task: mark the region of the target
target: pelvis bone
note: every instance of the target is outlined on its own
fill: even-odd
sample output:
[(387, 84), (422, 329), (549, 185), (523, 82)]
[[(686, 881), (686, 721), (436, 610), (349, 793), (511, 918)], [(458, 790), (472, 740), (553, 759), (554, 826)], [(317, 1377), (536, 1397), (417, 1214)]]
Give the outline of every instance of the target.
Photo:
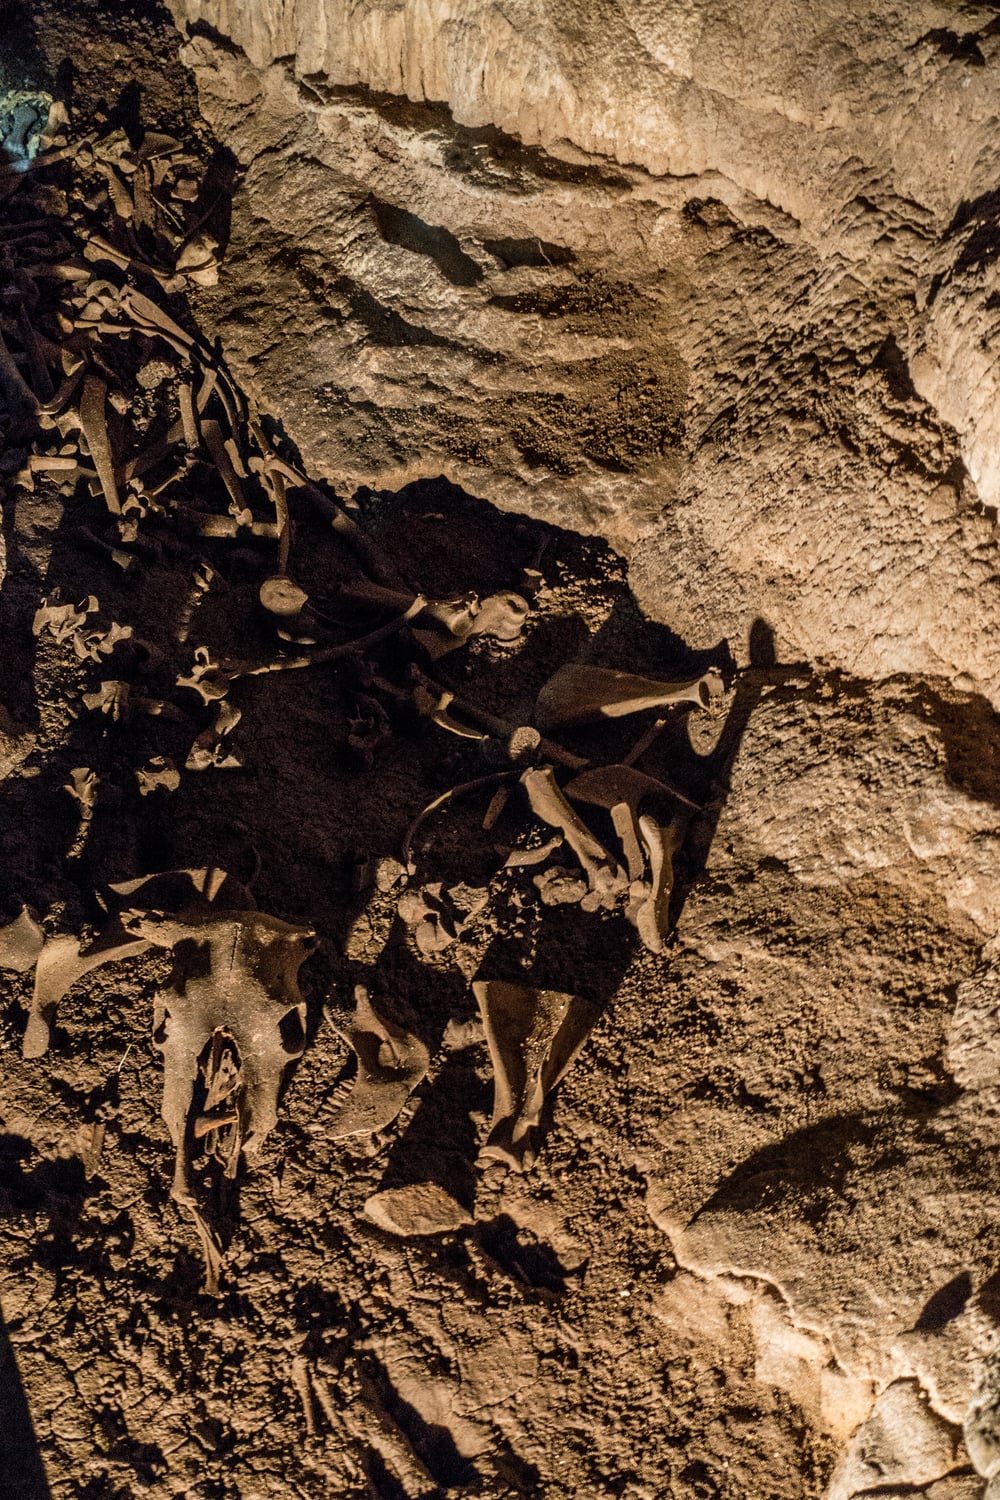
[(476, 981), (472, 985), (483, 1019), (495, 1076), (494, 1107), (490, 1133), (481, 1154), (484, 1158), (497, 1158), (521, 1170), (530, 1167), (537, 1156), (540, 1119), (547, 1095), (555, 1088), (579, 1053), (601, 1012), (597, 1005), (578, 996), (499, 981)]

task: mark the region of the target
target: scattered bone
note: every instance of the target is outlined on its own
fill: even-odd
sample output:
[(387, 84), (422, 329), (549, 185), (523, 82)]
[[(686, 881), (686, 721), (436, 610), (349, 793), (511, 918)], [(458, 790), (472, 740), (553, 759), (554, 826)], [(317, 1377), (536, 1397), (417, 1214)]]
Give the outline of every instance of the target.
[(709, 707), (713, 690), (720, 681), (717, 671), (709, 671), (696, 678), (677, 682), (663, 682), (614, 670), (589, 665), (569, 664), (559, 669), (541, 689), (536, 702), (536, 719), (542, 730), (597, 722), (603, 718), (613, 718), (667, 705), (690, 703), (703, 707)]
[(550, 906), (581, 904), (588, 895), (589, 889), (588, 882), (577, 873), (563, 866), (556, 865), (533, 877), (533, 882), (539, 893), (539, 897), (543, 905)]
[(136, 768), (135, 774), (140, 794), (145, 797), (159, 790), (170, 792), (176, 791), (180, 784), (180, 773), (173, 761), (166, 757), (158, 756), (150, 759), (145, 766)]
[(121, 512), (121, 503), (116, 480), (105, 414), (107, 386), (99, 376), (90, 374), (84, 378), (80, 411), (81, 423), (108, 508), (114, 515)]
[(623, 763), (593, 769), (583, 773), (565, 786), (565, 793), (570, 800), (604, 808), (610, 812), (615, 831), (622, 844), (630, 880), (642, 879), (645, 863), (641, 848), (638, 822), (640, 805), (646, 797), (667, 795), (676, 798), (692, 808), (698, 805), (670, 786)]
[(537, 767), (523, 773), (521, 780), (527, 792), (532, 811), (545, 823), (558, 830), (587, 874), (590, 895), (594, 898), (591, 907), (612, 904), (628, 885), (625, 873), (572, 809), (555, 780), (552, 767)]
[(240, 722), (242, 715), (241, 710), (223, 700), (218, 705), (214, 721), (196, 737), (186, 761), (186, 769), (194, 771), (204, 770), (213, 767), (220, 769), (240, 767), (241, 763), (237, 757), (227, 751), (223, 741)]
[(563, 841), (563, 836), (558, 834), (545, 842), (531, 847), (515, 848), (508, 856), (505, 863), (505, 868), (510, 869), (532, 867), (542, 863), (547, 859), (559, 848)]
[(364, 1215), (386, 1232), (403, 1237), (425, 1236), (455, 1232), (471, 1225), (473, 1219), (444, 1188), (433, 1182), (424, 1182), (378, 1192), (367, 1199), (363, 1207)]
[(416, 682), (411, 696), (415, 706), (421, 717), (429, 718), (440, 727), (462, 738), (479, 741), (488, 739), (486, 732), (462, 724), (451, 716), (447, 710), (454, 699), (454, 693), (442, 690), (439, 694), (430, 692), (421, 682)]
[(262, 607), (270, 614), (284, 621), (296, 619), (308, 605), (308, 595), (287, 576), (276, 575), (264, 580), (259, 591), (259, 597)]
[(682, 842), (684, 829), (680, 821), (661, 826), (649, 816), (643, 814), (639, 819), (639, 830), (650, 863), (650, 881), (647, 898), (634, 913), (633, 919), (640, 937), (648, 950), (654, 953), (661, 953), (668, 928), (668, 913), (674, 880), (673, 859)]
[(360, 985), (355, 988), (356, 1009), (351, 1026), (340, 1032), (357, 1055), (358, 1070), (348, 1096), (336, 1109), (333, 1119), (325, 1128), (326, 1135), (334, 1140), (378, 1132), (388, 1127), (401, 1111), (409, 1096), (425, 1076), (429, 1063), (429, 1051), (419, 1039), (377, 1016), (371, 1005), (367, 989)]
[[(452, 695), (448, 704), (464, 717), (479, 725), (507, 746), (512, 759), (516, 760), (527, 754), (539, 753), (547, 760), (577, 771), (587, 769), (589, 761), (546, 738), (538, 736), (538, 731), (506, 720), (458, 695)], [(428, 693), (440, 695), (448, 690), (414, 664), (410, 664), (409, 673), (412, 681), (424, 687)]]
[(493, 828), (506, 806), (510, 796), (510, 786), (500, 786), (492, 798), (482, 821), (482, 827), (485, 832)]
[(412, 930), (416, 946), (425, 957), (432, 957), (442, 952), (456, 941), (486, 905), (489, 896), (486, 889), (457, 885), (445, 890), (441, 882), (435, 882), (420, 889), (407, 891), (399, 898), (398, 911), (401, 918)]
[(81, 949), (78, 939), (70, 934), (58, 934), (46, 942), (37, 961), (34, 991), (22, 1048), (23, 1056), (28, 1059), (41, 1057), (47, 1052), (59, 1002), (80, 979), (93, 968), (144, 952), (148, 945), (125, 931), (115, 918), (93, 943)]
[(480, 1156), (502, 1160), (523, 1171), (532, 1165), (537, 1155), (540, 1120), (547, 1095), (556, 1087), (582, 1048), (601, 1012), (598, 1006), (578, 996), (497, 981), (475, 981), (472, 986), (482, 1015), (495, 1075), (493, 1116), (489, 1136)]
[(255, 1156), (277, 1121), (277, 1095), (287, 1062), (301, 1054), (305, 1044), (305, 1004), (297, 983), (298, 971), (311, 950), (314, 932), (253, 911), (186, 913), (174, 918), (162, 913), (135, 911), (124, 914), (123, 925), (133, 937), (172, 951), (175, 967), (167, 987), (157, 998), (155, 1042), (163, 1054), (165, 1070), (162, 1112), (176, 1152), (172, 1196), (185, 1205), (193, 1204), (186, 1134), (195, 1104), (195, 1084), (200, 1062), (206, 1081), (206, 1102), (209, 1112), (218, 1101), (212, 1090), (223, 1053), (234, 1056), (238, 1075), (219, 1097), (233, 1100), (223, 1119), (235, 1112), (237, 1124), (223, 1127), (221, 1118), (210, 1131), (231, 1130), (236, 1134), (222, 1147), (227, 1177), (235, 1176), (240, 1150)]
[(79, 629), (74, 633), (71, 641), (78, 659), (99, 662), (102, 656), (110, 656), (119, 642), (130, 641), (133, 637), (133, 628), (113, 622), (107, 630), (85, 633)]
[(17, 917), (0, 928), (0, 968), (20, 973), (28, 972), (35, 964), (43, 947), (44, 937), (42, 929), (27, 907), (23, 907)]
[(181, 354), (189, 354), (195, 346), (195, 341), (151, 299), (131, 286), (126, 286), (121, 293), (121, 306), (137, 325), (146, 330), (157, 333)]
[(57, 588), (50, 597), (41, 604), (33, 618), (32, 633), (37, 636), (44, 630), (48, 631), (60, 645), (71, 638), (86, 621), (87, 615), (96, 612), (99, 603), (93, 595), (89, 596), (77, 606), (62, 603)]
[(123, 680), (106, 680), (101, 682), (97, 690), (83, 694), (83, 703), (88, 709), (101, 712), (107, 715), (116, 723), (126, 716), (129, 705), (130, 684)]
[[(231, 502), (230, 510), (241, 525), (249, 525), (252, 519), (241, 483), (228, 451), (219, 422), (212, 420), (202, 420), (201, 429), (205, 444), (229, 494)], [(246, 521), (241, 520), (246, 515)]]
[(218, 283), (218, 242), (206, 232), (202, 231), (193, 235), (182, 247), (176, 258), (175, 267), (178, 274), (182, 274), (197, 285), (203, 287), (212, 287)]
[(235, 675), (224, 671), (221, 666), (213, 661), (207, 647), (199, 646), (194, 650), (194, 663), (189, 675), (176, 678), (176, 686), (190, 688), (200, 696), (203, 702), (208, 703), (224, 698), (228, 692)]

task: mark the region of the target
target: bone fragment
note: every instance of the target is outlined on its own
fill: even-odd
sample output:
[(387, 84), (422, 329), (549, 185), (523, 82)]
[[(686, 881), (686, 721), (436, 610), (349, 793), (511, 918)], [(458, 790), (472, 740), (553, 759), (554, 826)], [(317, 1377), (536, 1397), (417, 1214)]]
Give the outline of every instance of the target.
[(58, 1003), (82, 977), (96, 967), (144, 952), (148, 945), (125, 931), (115, 918), (93, 943), (82, 949), (77, 938), (68, 934), (56, 935), (45, 943), (37, 962), (34, 989), (22, 1050), (26, 1059), (41, 1057), (47, 1051)]
[(135, 774), (140, 794), (144, 797), (159, 790), (170, 792), (175, 791), (180, 785), (180, 773), (173, 761), (165, 757), (153, 757), (142, 767), (136, 768)]
[(641, 879), (645, 868), (638, 823), (640, 805), (646, 797), (667, 795), (693, 807), (697, 805), (670, 786), (625, 764), (615, 764), (586, 771), (565, 786), (565, 794), (572, 801), (602, 807), (610, 812), (613, 824), (623, 848), (629, 878), (633, 881)]
[(108, 508), (114, 514), (120, 514), (121, 507), (107, 427), (105, 411), (107, 385), (98, 375), (87, 375), (84, 380), (80, 411), (81, 423)]
[(642, 942), (649, 951), (657, 954), (662, 952), (667, 931), (669, 907), (674, 881), (673, 859), (683, 839), (684, 828), (680, 821), (661, 826), (648, 815), (640, 815), (639, 830), (649, 860), (650, 878), (648, 898), (636, 909), (633, 919)]
[(546, 1097), (555, 1088), (581, 1050), (600, 1014), (598, 1006), (578, 996), (524, 985), (492, 981), (475, 981), (472, 987), (482, 1015), (494, 1071), (494, 1109), (489, 1136), (480, 1156), (501, 1160), (522, 1171), (531, 1166), (537, 1156), (539, 1128)]
[[(580, 772), (589, 765), (589, 761), (555, 742), (531, 732), (529, 726), (523, 726), (504, 719), (458, 695), (451, 695), (450, 704), (458, 713), (478, 724), (510, 748), (511, 758), (515, 760), (527, 753), (537, 752), (547, 760)], [(442, 694), (446, 689), (417, 666), (412, 663), (409, 670), (413, 681), (419, 683), (430, 693)], [(524, 731), (529, 730), (527, 739)]]
[(0, 928), (0, 968), (22, 973), (29, 971), (35, 965), (44, 943), (44, 936), (40, 926), (25, 906), (17, 917)]
[(260, 586), (259, 597), (262, 607), (270, 614), (282, 620), (290, 620), (299, 616), (308, 603), (308, 594), (286, 576), (279, 574), (268, 578)]
[(536, 702), (536, 721), (542, 730), (596, 722), (604, 718), (615, 718), (661, 706), (689, 703), (708, 708), (711, 701), (712, 688), (719, 680), (717, 672), (709, 671), (696, 678), (675, 682), (664, 682), (606, 668), (579, 664), (568, 664), (557, 671), (541, 689)]
[(610, 904), (626, 888), (627, 880), (623, 870), (572, 809), (556, 782), (552, 766), (531, 769), (523, 773), (521, 780), (526, 790), (531, 808), (539, 819), (560, 832), (586, 873), (589, 887), (595, 898), (595, 904)]
[[(226, 1153), (226, 1175), (235, 1175), (240, 1145), (248, 1156), (256, 1155), (276, 1122), (278, 1092), (286, 1064), (303, 1051), (305, 1043), (305, 1003), (297, 982), (298, 971), (311, 949), (314, 932), (255, 911), (187, 913), (174, 918), (160, 913), (139, 911), (124, 914), (124, 926), (134, 936), (173, 952), (175, 968), (167, 987), (157, 999), (155, 1036), (164, 1058), (163, 1116), (176, 1149), (172, 1197), (184, 1204), (193, 1204), (187, 1143), (187, 1131), (199, 1063), (216, 1053), (219, 1033), (233, 1041), (239, 1060), (239, 1079), (232, 1091), (232, 1105), (238, 1115), (237, 1146)], [(209, 1068), (205, 1076), (210, 1085), (215, 1070)]]
[(367, 989), (360, 985), (355, 988), (356, 1009), (352, 1024), (341, 1033), (358, 1057), (358, 1071), (349, 1095), (336, 1111), (332, 1121), (326, 1127), (326, 1134), (333, 1140), (380, 1132), (391, 1124), (426, 1073), (429, 1063), (429, 1051), (419, 1039), (377, 1016), (371, 1005)]

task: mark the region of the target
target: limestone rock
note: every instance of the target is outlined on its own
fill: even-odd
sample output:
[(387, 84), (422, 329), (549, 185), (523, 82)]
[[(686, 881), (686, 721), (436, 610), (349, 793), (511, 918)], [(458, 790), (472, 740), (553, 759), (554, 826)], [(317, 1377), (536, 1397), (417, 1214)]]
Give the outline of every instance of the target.
[(632, 556), (634, 587), (645, 609), (699, 647), (726, 636), (742, 654), (756, 617), (771, 625), (779, 659), (822, 661), (868, 676), (940, 672), (1000, 703), (1000, 610), (989, 584), (996, 570), (998, 374), (990, 354), (1000, 330), (999, 266), (985, 250), (995, 229), (992, 62), (1000, 49), (988, 7), (971, 9), (962, 47), (949, 47), (949, 14), (932, 0), (898, 10), (885, 0), (828, 0), (806, 16), (719, 0), (628, 0), (612, 11), (526, 0), (508, 15), (485, 0), (406, 0), (401, 6), (321, 0), (236, 6), (224, 0), (173, 0), (178, 20), (207, 22), (246, 51), (217, 48), (201, 33), (188, 48), (209, 119), (246, 166), (227, 270), (202, 301), (239, 373), (268, 398), (312, 466), (343, 485), (391, 486), (436, 470), (497, 503), (602, 534)]
[(902, 1380), (890, 1385), (877, 1400), (870, 1416), (857, 1433), (831, 1480), (826, 1500), (846, 1500), (888, 1486), (910, 1486), (942, 1478), (959, 1463), (957, 1430), (930, 1410), (916, 1381)]

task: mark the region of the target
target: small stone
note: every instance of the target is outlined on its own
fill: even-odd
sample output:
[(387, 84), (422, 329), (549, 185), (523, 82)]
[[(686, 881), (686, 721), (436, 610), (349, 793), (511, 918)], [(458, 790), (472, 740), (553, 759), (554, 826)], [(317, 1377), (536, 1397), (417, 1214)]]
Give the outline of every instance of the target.
[(364, 1213), (375, 1225), (390, 1233), (406, 1237), (454, 1232), (472, 1224), (473, 1220), (448, 1192), (437, 1184), (425, 1182), (379, 1192), (370, 1197), (364, 1205)]

